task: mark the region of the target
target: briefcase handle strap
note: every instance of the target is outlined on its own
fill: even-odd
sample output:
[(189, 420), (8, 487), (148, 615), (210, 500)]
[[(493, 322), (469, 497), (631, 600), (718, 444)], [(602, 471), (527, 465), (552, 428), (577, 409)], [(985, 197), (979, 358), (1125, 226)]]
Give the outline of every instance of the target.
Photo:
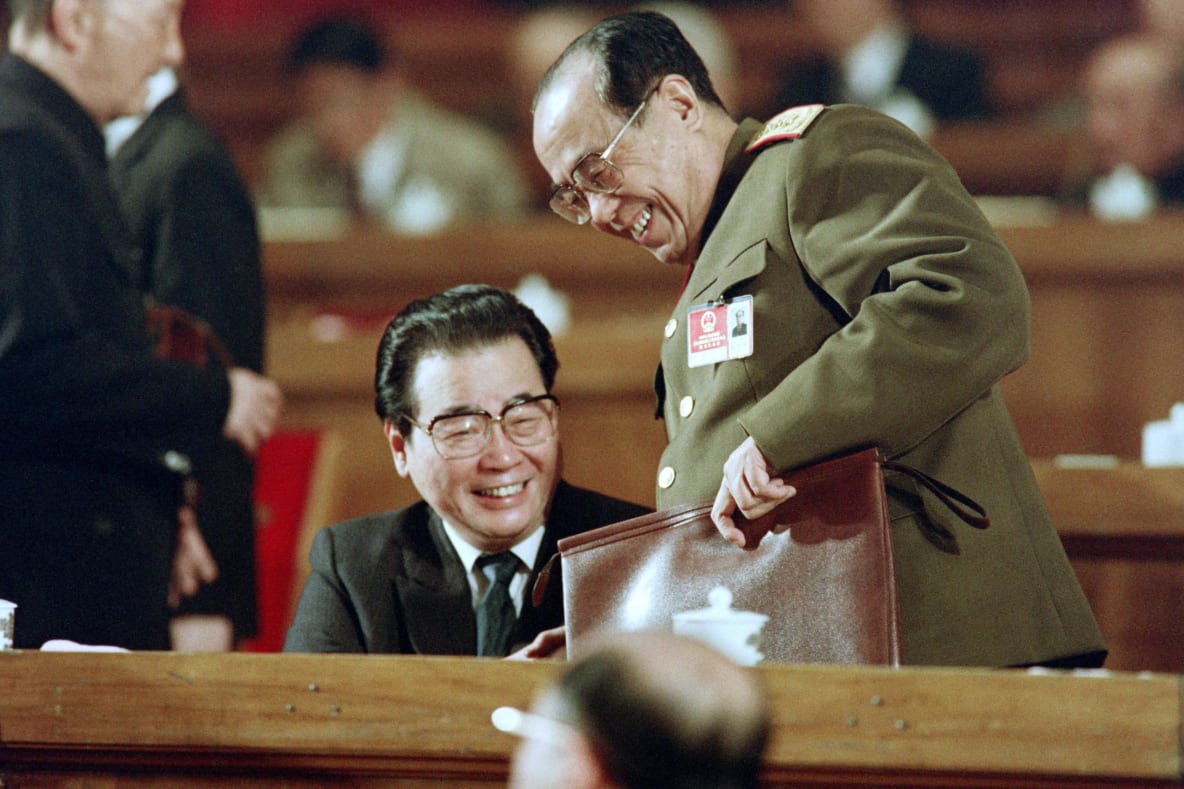
[(974, 500), (952, 487), (907, 464), (885, 459), (881, 461), (882, 469), (895, 471), (905, 474), (926, 487), (956, 515), (967, 524), (977, 529), (988, 529), (990, 521), (984, 508)]

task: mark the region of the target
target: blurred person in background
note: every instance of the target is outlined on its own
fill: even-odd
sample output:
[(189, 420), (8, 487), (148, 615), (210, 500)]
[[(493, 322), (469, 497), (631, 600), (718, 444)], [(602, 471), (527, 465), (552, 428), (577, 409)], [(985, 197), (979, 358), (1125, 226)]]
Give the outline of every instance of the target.
[(488, 128), (433, 104), (413, 88), (376, 30), (357, 18), (333, 17), (312, 23), (298, 35), (288, 56), (287, 69), (294, 87), (300, 117), (277, 135), (267, 146), (258, 197), (263, 208), (326, 208), (349, 212), (385, 223), (393, 231), (410, 234), (432, 233), (467, 219), (520, 216), (528, 209), (526, 180), (509, 146)]
[(164, 66), (178, 67), (185, 53), (178, 26), (182, 0), (10, 0), (9, 55), (0, 62), (0, 290), (0, 580), (0, 597), (19, 604), (16, 648), (36, 647), (52, 638), (135, 649), (168, 649), (169, 598), (191, 593), (216, 570), (193, 519), (186, 516), (183, 482), (194, 461), (226, 437), (251, 454), (274, 430), (283, 402), (277, 386), (248, 369), (208, 369), (155, 356), (146, 325), (144, 294), (138, 287), (140, 264), (107, 176), (102, 124), (144, 111), (148, 77)]
[[(150, 295), (156, 303), (183, 310), (208, 324), (233, 365), (262, 373), (264, 349), (264, 290), (254, 206), (227, 148), (189, 110), (175, 71), (166, 67), (150, 78), (146, 111), (105, 125), (110, 161), (109, 174), (139, 252), (141, 266), (139, 288)], [(181, 601), (171, 624), (173, 648), (182, 651), (230, 651), (238, 640), (256, 635), (256, 604), (252, 459), (227, 440), (195, 466), (194, 475), (200, 486), (196, 518), (218, 569), (217, 578), (201, 587), (194, 597)]]
[(911, 28), (898, 0), (789, 0), (791, 20), (807, 26), (824, 54), (789, 67), (784, 74), (774, 110), (814, 103), (853, 103), (876, 109), (904, 123), (924, 138), (929, 136), (939, 122), (982, 119), (992, 114), (982, 63), (972, 52), (928, 39)]
[(1140, 219), (1148, 216), (1161, 206), (1184, 204), (1184, 60), (1179, 45), (1162, 36), (1141, 32), (1122, 36), (1104, 43), (1092, 53), (1083, 70), (1080, 88), (1085, 101), (1085, 155), (1067, 177), (1061, 199), (1068, 204), (1086, 206), (1092, 214), (1104, 219)]

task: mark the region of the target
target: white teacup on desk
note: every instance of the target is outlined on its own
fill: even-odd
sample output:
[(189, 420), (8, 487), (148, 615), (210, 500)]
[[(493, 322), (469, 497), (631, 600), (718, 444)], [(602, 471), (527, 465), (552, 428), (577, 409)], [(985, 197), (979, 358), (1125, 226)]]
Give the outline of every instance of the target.
[(731, 608), (733, 596), (729, 589), (719, 585), (708, 594), (709, 607), (672, 614), (673, 630), (677, 634), (696, 638), (713, 647), (740, 665), (755, 665), (761, 662), (764, 656), (761, 649), (764, 628), (769, 616), (755, 612), (738, 610)]
[(0, 600), (0, 650), (12, 650), (14, 647), (14, 629), (16, 604), (10, 601), (4, 600)]

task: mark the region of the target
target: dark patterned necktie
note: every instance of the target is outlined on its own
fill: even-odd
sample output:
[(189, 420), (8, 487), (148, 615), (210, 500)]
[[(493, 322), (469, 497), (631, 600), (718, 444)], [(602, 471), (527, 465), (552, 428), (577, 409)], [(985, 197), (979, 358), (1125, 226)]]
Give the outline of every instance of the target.
[(477, 608), (477, 628), (478, 656), (506, 656), (509, 650), (511, 635), (516, 619), (515, 607), (509, 593), (509, 585), (518, 567), (519, 560), (512, 552), (479, 556), (476, 567), (491, 581)]

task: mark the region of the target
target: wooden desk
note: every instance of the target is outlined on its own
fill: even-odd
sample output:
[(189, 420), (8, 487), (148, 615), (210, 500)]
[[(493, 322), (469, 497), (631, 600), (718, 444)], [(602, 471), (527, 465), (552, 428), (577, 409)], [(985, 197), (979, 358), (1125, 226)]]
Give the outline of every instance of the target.
[(1106, 665), (1113, 669), (1184, 672), (1184, 468), (1146, 468), (1130, 462), (1111, 469), (1061, 468), (1051, 460), (1034, 461), (1033, 468), (1062, 541), (1094, 611), (1111, 651)]
[[(71, 654), (13, 652), (0, 655), (0, 774), (8, 786), (278, 787), (291, 786), (483, 787), (503, 785), (515, 739), (492, 728), (488, 714), (500, 704), (524, 706), (559, 665), (462, 658), (285, 655)], [(1181, 763), (1181, 689), (1179, 676), (1116, 674), (1107, 676), (959, 670), (765, 666), (758, 668), (771, 698), (774, 725), (762, 786), (1161, 787), (1184, 785)]]
[(1032, 298), (1031, 353), (1028, 363), (1003, 381), (1004, 392), (1029, 456), (1050, 457), (1065, 453), (1114, 454), (1129, 460), (1140, 456), (1142, 426), (1148, 421), (1166, 418), (1172, 404), (1184, 397), (1184, 354), (1179, 350), (1184, 324), (1184, 213), (1159, 214), (1153, 221), (1133, 223), (1101, 223), (1080, 215), (1065, 214), (1048, 226), (1000, 228), (1000, 234), (1021, 266)]
[(542, 274), (554, 287), (570, 295), (575, 316), (594, 320), (602, 316), (647, 315), (666, 310), (676, 301), (683, 268), (658, 263), (646, 250), (619, 239), (567, 223), (549, 213), (521, 221), (473, 222), (446, 233), (427, 236), (398, 236), (372, 224), (342, 224), (336, 234), (321, 238), (267, 241), (264, 246), (263, 263), (269, 298), (275, 302), (385, 309), (389, 315), (411, 300), (458, 284), (479, 282), (513, 289), (525, 275)]

